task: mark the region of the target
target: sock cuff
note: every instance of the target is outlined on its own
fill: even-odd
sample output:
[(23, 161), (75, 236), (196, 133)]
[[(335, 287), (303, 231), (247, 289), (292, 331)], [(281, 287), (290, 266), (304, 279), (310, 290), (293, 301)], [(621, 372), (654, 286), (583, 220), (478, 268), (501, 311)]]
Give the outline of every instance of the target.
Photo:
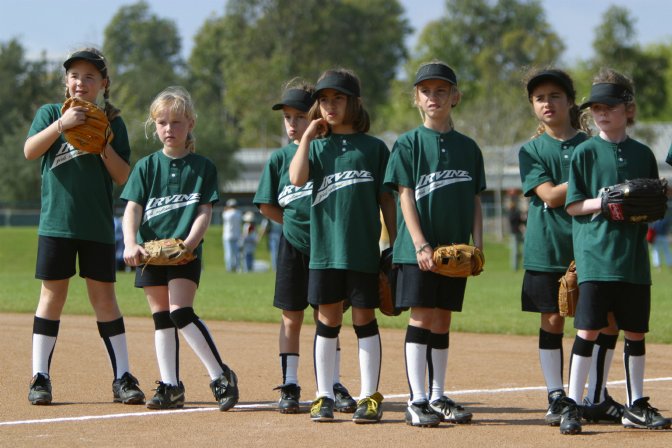
[(123, 316), (115, 320), (107, 322), (102, 322), (98, 321), (97, 324), (100, 336), (103, 337), (113, 337), (125, 333), (125, 328)]
[(353, 325), (357, 339), (361, 339), (377, 335), (379, 334), (378, 324), (375, 318), (370, 322), (361, 326)]
[(293, 356), (298, 357), (300, 356), (299, 353), (280, 353), (279, 355), (282, 359), (286, 359), (288, 357)]
[(644, 356), (646, 353), (645, 340), (637, 341), (630, 340), (626, 338), (624, 348), (624, 354), (631, 356)]
[(563, 333), (556, 334), (548, 332), (540, 328), (539, 333), (539, 349), (554, 350), (562, 348)]
[(34, 316), (33, 329), (33, 333), (51, 337), (57, 337), (59, 329), (60, 324), (60, 320), (52, 320), (41, 318), (37, 316)]
[(449, 349), (449, 333), (442, 334), (430, 333), (428, 340), (428, 346), (433, 349), (439, 349), (437, 350), (445, 349)]
[(195, 313), (193, 307), (184, 307), (170, 312), (170, 317), (173, 322), (178, 329), (181, 329), (192, 323), (198, 321), (198, 317)]
[(598, 345), (607, 349), (614, 349), (617, 343), (618, 335), (609, 335), (600, 333), (595, 343)]
[(316, 324), (316, 335), (326, 338), (333, 339), (337, 338), (340, 332), (341, 326), (333, 327), (328, 326), (318, 320)]
[(429, 329), (424, 329), (410, 325), (408, 325), (406, 333), (405, 342), (408, 343), (413, 343), (417, 344), (428, 345), (429, 337), (431, 333)]
[(578, 356), (587, 357), (592, 357), (592, 353), (594, 345), (595, 345), (594, 341), (586, 340), (576, 335), (572, 351), (572, 353)]
[(154, 322), (155, 330), (160, 330), (164, 329), (175, 328), (175, 324), (172, 320), (170, 316), (170, 311), (160, 311), (162, 312), (153, 313), (152, 317)]

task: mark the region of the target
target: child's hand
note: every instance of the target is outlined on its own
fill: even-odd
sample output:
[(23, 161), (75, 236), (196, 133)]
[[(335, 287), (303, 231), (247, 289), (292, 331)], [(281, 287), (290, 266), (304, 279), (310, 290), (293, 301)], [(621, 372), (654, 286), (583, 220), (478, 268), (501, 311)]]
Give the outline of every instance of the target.
[(433, 259), (433, 251), (432, 246), (428, 244), (415, 254), (418, 261), (419, 268), (423, 271), (430, 271), (434, 272), (437, 269)]
[(87, 118), (86, 112), (88, 108), (81, 106), (77, 106), (68, 109), (64, 112), (61, 118), (61, 129), (63, 130), (70, 129), (85, 123)]
[(326, 134), (328, 130), (328, 123), (324, 118), (319, 118), (312, 121), (309, 125), (304, 134), (311, 139), (321, 136)]
[(137, 244), (133, 244), (135, 245), (125, 246), (123, 257), (126, 264), (130, 266), (139, 266), (144, 258), (148, 256), (148, 254), (143, 247)]

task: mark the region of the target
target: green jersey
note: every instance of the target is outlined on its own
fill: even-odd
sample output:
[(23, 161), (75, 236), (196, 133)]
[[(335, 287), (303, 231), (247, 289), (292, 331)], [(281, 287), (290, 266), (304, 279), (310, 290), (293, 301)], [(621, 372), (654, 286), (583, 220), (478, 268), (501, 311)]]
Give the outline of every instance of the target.
[[(81, 151), (69, 144), (61, 134), (44, 154), (41, 161), (41, 210), (38, 234), (44, 236), (87, 240), (110, 244), (115, 244), (113, 217), (113, 184), (112, 179), (104, 164), (101, 156)], [(28, 137), (36, 135), (61, 117), (61, 104), (48, 104), (39, 108), (28, 133)], [(128, 163), (130, 158), (130, 150), (126, 128), (120, 116), (110, 122), (114, 137), (111, 145), (120, 157)]]
[(666, 163), (670, 165), (672, 165), (672, 143), (669, 149), (667, 157), (666, 158)]
[(571, 158), (574, 148), (588, 138), (586, 134), (581, 132), (568, 141), (559, 141), (545, 133), (525, 144), (519, 151), (520, 173), (524, 195), (530, 198), (524, 244), (524, 268), (528, 270), (547, 272), (565, 272), (573, 258), (572, 235), (572, 219), (562, 206), (551, 209), (540, 197), (535, 194), (534, 189), (545, 182), (550, 182), (556, 186), (568, 181)]
[(310, 269), (343, 269), (377, 274), (379, 262), (379, 239), (381, 231), (379, 197), (383, 190), (383, 179), (390, 151), (381, 140), (363, 133), (351, 134), (332, 134), (328, 138), (312, 140), (309, 153), (310, 176), (313, 180), (312, 201), (310, 216)]
[[(619, 222), (610, 222), (598, 213), (573, 217), (573, 245), (579, 282), (594, 281), (614, 281), (638, 284), (651, 284), (648, 248), (646, 239), (647, 223), (638, 224)], [(572, 155), (566, 205), (598, 196), (602, 188), (623, 182), (627, 179), (646, 178), (658, 178), (658, 171), (656, 159), (650, 148), (630, 138), (620, 143), (610, 143), (597, 136), (579, 145)]]
[(168, 157), (160, 150), (142, 159), (137, 162), (121, 195), (122, 199), (140, 204), (143, 208), (142, 220), (138, 232), (138, 243), (156, 239), (173, 238), (186, 239), (197, 215), (198, 207), (203, 204), (218, 202), (218, 185), (216, 168), (210, 160), (198, 154), (190, 153), (181, 158), (175, 159)]
[[(421, 126), (400, 136), (394, 145), (385, 177), (385, 184), (395, 189), (399, 186), (410, 188), (415, 191), (416, 208), (423, 233), (428, 243), (434, 247), (445, 244), (470, 242), (474, 223), (474, 208), (475, 196), (486, 188), (486, 183), (483, 158), (480, 148), (472, 139), (454, 130), (442, 133)], [(400, 209), (398, 207), (397, 220), (397, 238), (394, 245), (394, 263), (417, 264), (416, 250)]]
[(284, 236), (291, 245), (306, 255), (310, 254), (310, 219), (311, 197), (314, 182), (310, 181), (301, 187), (294, 187), (289, 180), (289, 166), (299, 146), (293, 142), (273, 153), (267, 163), (260, 178), (258, 188), (253, 201), (255, 205), (266, 204), (278, 206), (283, 209), (283, 222), (282, 231)]

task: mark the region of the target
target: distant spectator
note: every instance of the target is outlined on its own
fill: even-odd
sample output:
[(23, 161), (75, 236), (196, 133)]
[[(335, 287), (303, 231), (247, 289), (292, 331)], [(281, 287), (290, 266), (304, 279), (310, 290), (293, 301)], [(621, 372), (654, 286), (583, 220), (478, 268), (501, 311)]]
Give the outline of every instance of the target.
[(650, 229), (653, 233), (650, 247), (651, 251), (652, 264), (654, 268), (660, 268), (663, 260), (668, 268), (672, 266), (672, 254), (669, 247), (668, 235), (670, 218), (666, 217), (651, 224), (650, 225)]
[(119, 271), (129, 270), (130, 272), (130, 267), (127, 268), (123, 257), (124, 247), (122, 225), (121, 218), (115, 216), (114, 219), (115, 245), (115, 262), (116, 270)]
[(510, 261), (511, 269), (517, 271), (521, 265), (522, 257), (522, 249), (524, 238), (524, 234), (526, 222), (526, 214), (519, 208), (517, 200), (512, 199), (509, 205), (508, 216), (510, 231)]
[(254, 272), (254, 267), (255, 253), (258, 239), (255, 221), (255, 216), (254, 212), (248, 211), (243, 216), (243, 233), (242, 248), (245, 265), (245, 272)]
[(237, 207), (237, 201), (234, 199), (228, 199), (222, 214), (223, 226), (223, 235), (224, 259), (227, 271), (232, 272), (238, 271), (240, 267), (240, 251), (242, 224), (242, 213)]
[(280, 238), (282, 234), (283, 230), (282, 224), (280, 224), (274, 221), (269, 219), (268, 222), (268, 243), (272, 270), (276, 271), (277, 256)]

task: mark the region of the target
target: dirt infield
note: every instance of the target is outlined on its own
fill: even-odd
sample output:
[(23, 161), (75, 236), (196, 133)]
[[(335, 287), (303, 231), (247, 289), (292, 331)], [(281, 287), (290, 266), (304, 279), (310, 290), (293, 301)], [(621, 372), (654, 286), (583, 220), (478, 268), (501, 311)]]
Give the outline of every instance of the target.
[[(270, 446), (274, 448), (309, 446), (425, 446), (429, 444), (469, 447), (563, 447), (626, 446), (667, 447), (672, 444), (672, 431), (627, 430), (619, 425), (585, 425), (582, 436), (562, 436), (557, 429), (543, 425), (546, 395), (538, 362), (536, 337), (527, 337), (455, 333), (451, 335), (447, 388), (449, 395), (474, 412), (474, 421), (468, 425), (441, 425), (433, 429), (413, 428), (403, 423), (408, 387), (406, 381), (403, 354), (404, 331), (382, 329), (383, 353), (381, 392), (385, 395), (383, 423), (371, 425), (354, 425), (347, 414), (337, 414), (335, 423), (312, 423), (307, 414), (307, 402), (313, 398), (315, 388), (312, 367), (312, 340), (315, 327), (307, 326), (303, 332), (300, 371), (302, 387), (303, 412), (298, 415), (282, 415), (274, 411), (278, 393), (272, 390), (280, 381), (277, 351), (277, 325), (221, 322), (208, 322), (223, 358), (239, 375), (241, 402), (234, 410), (224, 413), (218, 411), (208, 387), (209, 379), (205, 369), (183, 341), (182, 348), (181, 376), (186, 388), (187, 406), (180, 411), (149, 411), (143, 406), (130, 406), (111, 403), (111, 373), (108, 360), (93, 317), (64, 316), (52, 365), (54, 406), (31, 406), (26, 399), (30, 376), (32, 315), (3, 314), (0, 335), (2, 339), (0, 379), (0, 446), (48, 446), (52, 448), (84, 446), (108, 447), (155, 446)], [(132, 368), (146, 394), (150, 395), (158, 374), (153, 343), (153, 324), (150, 318), (126, 318), (126, 325)], [(647, 364), (645, 392), (664, 415), (672, 416), (672, 346), (650, 344), (647, 348)], [(355, 395), (359, 392), (356, 339), (351, 328), (342, 330), (342, 380)], [(619, 340), (608, 391), (620, 402), (625, 398), (621, 358), (622, 344)], [(566, 354), (571, 348), (571, 339), (565, 339)]]

